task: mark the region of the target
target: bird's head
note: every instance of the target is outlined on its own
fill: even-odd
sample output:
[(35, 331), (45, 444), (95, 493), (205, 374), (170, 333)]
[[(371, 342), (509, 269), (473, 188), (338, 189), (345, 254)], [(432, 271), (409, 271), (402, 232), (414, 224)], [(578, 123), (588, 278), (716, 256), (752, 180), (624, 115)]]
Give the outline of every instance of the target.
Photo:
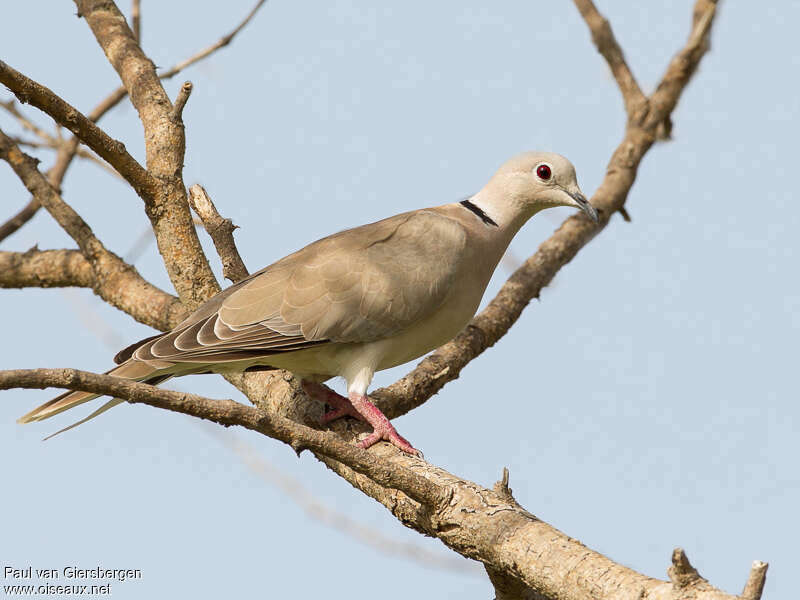
[[(560, 206), (568, 206), (579, 208), (594, 222), (598, 221), (597, 213), (578, 186), (575, 169), (571, 162), (559, 154), (542, 152), (528, 152), (515, 156), (500, 167), (485, 190), (495, 197), (495, 202), (511, 203), (511, 208), (522, 215), (526, 219), (542, 209)], [(503, 196), (502, 201), (496, 196)]]

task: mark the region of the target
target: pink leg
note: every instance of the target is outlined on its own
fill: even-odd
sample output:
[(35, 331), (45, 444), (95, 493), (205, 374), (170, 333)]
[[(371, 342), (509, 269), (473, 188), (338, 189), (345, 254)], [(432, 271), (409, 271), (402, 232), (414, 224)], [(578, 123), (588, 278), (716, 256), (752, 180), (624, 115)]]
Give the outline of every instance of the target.
[(321, 424), (326, 424), (334, 420), (344, 416), (352, 416), (360, 420), (365, 421), (364, 417), (357, 411), (348, 398), (342, 396), (323, 384), (303, 380), (301, 383), (304, 390), (309, 396), (319, 400), (334, 408), (325, 413), (321, 419)]
[(404, 438), (398, 434), (396, 430), (385, 415), (370, 401), (366, 395), (351, 393), (349, 397), (350, 404), (358, 414), (374, 428), (373, 433), (358, 443), (358, 447), (368, 448), (380, 440), (385, 440), (407, 453), (415, 456), (422, 457), (422, 453), (417, 450)]

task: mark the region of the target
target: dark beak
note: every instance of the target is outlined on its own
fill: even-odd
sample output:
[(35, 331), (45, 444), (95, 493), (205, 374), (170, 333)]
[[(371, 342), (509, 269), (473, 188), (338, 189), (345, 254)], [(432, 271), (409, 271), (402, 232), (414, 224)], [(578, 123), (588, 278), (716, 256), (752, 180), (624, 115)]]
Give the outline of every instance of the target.
[(578, 192), (574, 193), (565, 190), (568, 195), (575, 201), (583, 212), (595, 223), (599, 222), (597, 211), (582, 194)]

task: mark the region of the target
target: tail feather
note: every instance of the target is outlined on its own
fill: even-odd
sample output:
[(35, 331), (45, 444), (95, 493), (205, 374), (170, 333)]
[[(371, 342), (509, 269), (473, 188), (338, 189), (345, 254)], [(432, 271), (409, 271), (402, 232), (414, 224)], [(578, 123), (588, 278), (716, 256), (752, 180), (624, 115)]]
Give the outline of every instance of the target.
[(76, 427), (96, 417), (123, 402), (125, 401), (118, 398), (114, 398), (106, 403), (86, 417), (43, 438), (44, 442), (58, 435)]
[[(60, 395), (45, 403), (19, 418), (17, 422), (22, 424), (31, 422), (44, 420), (101, 396), (101, 394), (79, 391), (71, 391)], [(105, 373), (137, 381), (145, 381), (153, 383), (159, 383), (169, 378), (170, 375), (153, 375), (158, 370), (142, 362), (136, 361), (128, 361)], [(119, 399), (112, 399), (87, 417), (51, 435), (47, 439), (94, 418), (123, 401)]]

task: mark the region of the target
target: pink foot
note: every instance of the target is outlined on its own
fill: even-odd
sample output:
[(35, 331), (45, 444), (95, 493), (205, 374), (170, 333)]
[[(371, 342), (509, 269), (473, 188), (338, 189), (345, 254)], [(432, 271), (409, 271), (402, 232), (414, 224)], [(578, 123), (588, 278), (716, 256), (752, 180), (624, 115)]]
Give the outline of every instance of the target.
[(306, 394), (323, 402), (334, 408), (325, 413), (321, 419), (323, 425), (344, 416), (351, 416), (360, 420), (365, 421), (362, 415), (357, 411), (348, 398), (346, 398), (335, 392), (326, 385), (302, 380), (302, 386)]
[(323, 384), (303, 380), (302, 385), (305, 392), (310, 396), (330, 405), (333, 409), (325, 413), (321, 419), (321, 423), (325, 424), (344, 416), (351, 416), (372, 425), (374, 431), (356, 445), (362, 448), (368, 448), (382, 440), (390, 443), (406, 453), (423, 458), (422, 453), (416, 449), (403, 437), (397, 432), (385, 415), (370, 401), (366, 395), (350, 394), (348, 398), (343, 397)]
[(358, 446), (365, 449), (382, 440), (387, 441), (401, 450), (409, 454), (422, 458), (422, 453), (416, 449), (403, 437), (399, 434), (384, 414), (369, 400), (367, 396), (351, 393), (349, 397), (350, 404), (360, 415), (366, 421), (373, 426), (374, 431), (364, 439), (359, 442)]

